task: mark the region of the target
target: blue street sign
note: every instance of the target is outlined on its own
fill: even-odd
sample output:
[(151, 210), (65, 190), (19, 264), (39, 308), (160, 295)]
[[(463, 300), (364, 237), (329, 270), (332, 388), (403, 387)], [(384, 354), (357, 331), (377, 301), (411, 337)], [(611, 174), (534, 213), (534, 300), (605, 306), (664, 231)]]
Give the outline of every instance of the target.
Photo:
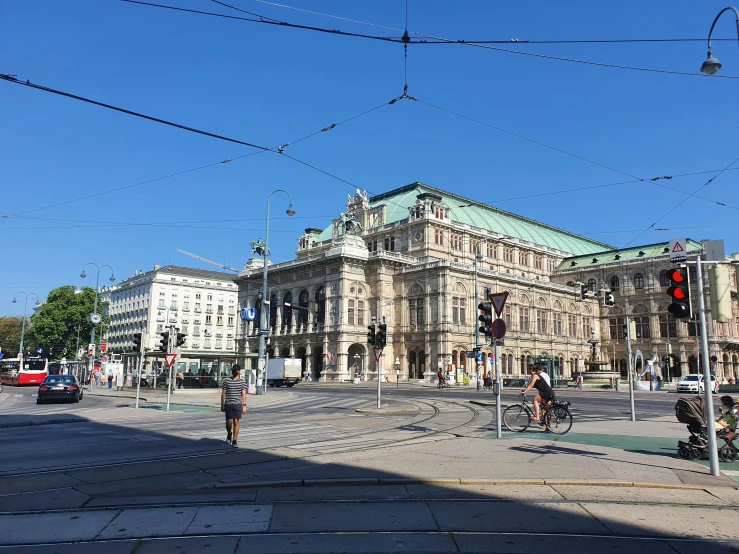
[(0, 360), (3, 359), (3, 354), (0, 350)]
[(243, 308), (240, 313), (241, 321), (252, 321), (256, 320), (257, 312), (256, 308)]
[(43, 354), (44, 351), (43, 348), (38, 348), (37, 351), (38, 354)]
[(477, 355), (477, 361), (482, 361), (483, 357), (483, 354), (480, 352), (478, 352)]

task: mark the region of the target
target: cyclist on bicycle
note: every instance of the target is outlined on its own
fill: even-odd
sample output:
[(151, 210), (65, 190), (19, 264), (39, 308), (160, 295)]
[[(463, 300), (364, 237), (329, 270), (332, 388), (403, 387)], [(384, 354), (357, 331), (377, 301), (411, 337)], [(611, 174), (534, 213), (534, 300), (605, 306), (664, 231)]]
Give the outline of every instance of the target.
[(535, 416), (530, 419), (533, 421), (540, 421), (541, 415), (540, 403), (547, 404), (555, 399), (554, 391), (546, 380), (540, 376), (538, 368), (533, 364), (528, 366), (528, 369), (532, 376), (532, 378), (527, 388), (522, 391), (522, 395), (528, 393), (532, 388), (536, 388), (538, 392), (537, 396), (533, 400)]

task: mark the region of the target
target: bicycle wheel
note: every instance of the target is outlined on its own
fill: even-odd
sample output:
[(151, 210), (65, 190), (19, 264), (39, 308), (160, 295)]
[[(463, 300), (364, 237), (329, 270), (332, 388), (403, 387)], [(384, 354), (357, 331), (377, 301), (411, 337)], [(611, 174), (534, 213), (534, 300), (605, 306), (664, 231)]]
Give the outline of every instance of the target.
[(531, 413), (521, 405), (513, 405), (506, 408), (502, 416), (503, 423), (508, 430), (514, 432), (522, 432), (529, 428)]
[(571, 429), (573, 420), (572, 415), (566, 407), (562, 406), (553, 406), (547, 411), (547, 415), (545, 421), (547, 429), (554, 434), (562, 435), (567, 433)]

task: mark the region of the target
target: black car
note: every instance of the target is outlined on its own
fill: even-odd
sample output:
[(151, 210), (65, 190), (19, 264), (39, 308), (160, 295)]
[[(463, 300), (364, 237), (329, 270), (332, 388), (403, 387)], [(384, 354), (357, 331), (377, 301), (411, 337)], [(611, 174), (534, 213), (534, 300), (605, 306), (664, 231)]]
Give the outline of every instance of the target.
[(76, 376), (72, 375), (48, 375), (39, 388), (37, 398), (37, 404), (41, 404), (49, 400), (68, 400), (77, 403), (82, 399), (83, 395), (81, 388)]

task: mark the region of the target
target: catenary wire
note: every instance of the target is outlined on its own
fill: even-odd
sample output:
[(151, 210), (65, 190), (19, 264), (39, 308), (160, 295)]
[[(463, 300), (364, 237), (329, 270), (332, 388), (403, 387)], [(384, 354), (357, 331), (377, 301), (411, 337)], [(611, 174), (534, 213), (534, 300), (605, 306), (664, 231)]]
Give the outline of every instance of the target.
[(692, 197), (693, 197), (701, 190), (707, 186), (722, 174), (727, 171), (735, 164), (739, 161), (739, 156), (723, 169), (704, 183), (693, 192), (674, 206), (652, 224), (629, 241), (625, 246), (626, 247), (635, 241), (649, 230), (656, 226), (659, 222), (663, 220), (685, 203)]
[[(276, 148), (271, 148), (250, 143), (186, 126), (150, 116), (62, 91), (20, 80), (14, 76), (6, 74), (0, 74), (0, 79), (9, 82), (60, 95), (152, 121), (210, 137), (260, 149), (257, 152), (187, 170), (166, 176), (130, 185), (109, 191), (86, 196), (82, 200), (137, 186), (178, 175), (210, 167), (267, 151), (279, 154), (296, 162), (355, 188), (359, 188), (353, 183), (288, 154), (283, 151), (285, 147), (334, 128), (340, 125), (372, 112), (386, 105), (393, 105), (398, 99), (397, 98), (353, 116), (339, 123), (326, 127), (321, 130)], [(69, 203), (77, 200), (72, 200), (57, 204), (22, 212), (14, 215), (20, 215)]]

